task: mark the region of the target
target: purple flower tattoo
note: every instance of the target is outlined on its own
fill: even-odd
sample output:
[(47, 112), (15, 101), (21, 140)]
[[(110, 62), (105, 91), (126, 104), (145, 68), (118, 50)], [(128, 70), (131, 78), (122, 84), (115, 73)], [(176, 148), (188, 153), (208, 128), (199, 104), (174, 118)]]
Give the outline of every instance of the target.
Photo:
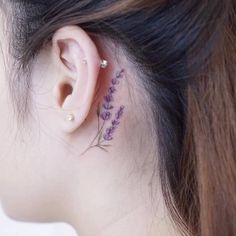
[(109, 111), (106, 111), (102, 112), (102, 113), (100, 117), (105, 121), (110, 119), (111, 117), (111, 113)]
[[(108, 144), (103, 144), (104, 142), (108, 142), (114, 139), (114, 135), (115, 131), (119, 125), (125, 108), (122, 104), (114, 115), (114, 119), (110, 119), (112, 118), (112, 112), (114, 108), (115, 107), (111, 104), (114, 100), (114, 95), (117, 91), (117, 86), (120, 84), (121, 80), (124, 76), (125, 69), (122, 69), (116, 73), (114, 78), (111, 79), (111, 84), (109, 88), (108, 89), (107, 93), (104, 97), (102, 106), (98, 105), (97, 111), (98, 125), (98, 129), (97, 133), (95, 137), (89, 146), (82, 154), (82, 155), (91, 148), (96, 147), (98, 147), (103, 150), (107, 152), (106, 147), (112, 146)], [(104, 133), (104, 127), (106, 123), (111, 120), (111, 124), (106, 129)], [(97, 138), (97, 142), (95, 145), (94, 143)], [(100, 120), (102, 121), (102, 125), (100, 125)]]
[(113, 137), (112, 136), (115, 130), (120, 123), (119, 121), (121, 118), (123, 113), (124, 107), (125, 106), (121, 106), (115, 115), (115, 119), (113, 120), (111, 124), (112, 124), (107, 130), (106, 128), (106, 132), (103, 136), (104, 140), (109, 141), (113, 139)]

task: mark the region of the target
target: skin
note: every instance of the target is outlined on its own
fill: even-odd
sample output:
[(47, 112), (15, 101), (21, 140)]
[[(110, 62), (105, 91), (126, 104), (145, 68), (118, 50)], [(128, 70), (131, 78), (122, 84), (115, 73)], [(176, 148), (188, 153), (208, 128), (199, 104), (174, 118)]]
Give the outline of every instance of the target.
[[(1, 49), (0, 62), (0, 105), (1, 109), (0, 136), (0, 197), (4, 210), (8, 216), (15, 220), (30, 222), (64, 222), (73, 226), (80, 236), (133, 235), (139, 236), (150, 235), (179, 235), (169, 219), (164, 203), (159, 181), (157, 177), (150, 183), (153, 171), (157, 150), (154, 136), (151, 132), (152, 126), (147, 96), (137, 79), (134, 67), (126, 58), (120, 49), (114, 54), (116, 47), (107, 40), (98, 39), (89, 35), (81, 28), (77, 26), (66, 26), (58, 30), (53, 36), (52, 43), (42, 50), (33, 63), (31, 76), (32, 82), (30, 93), (32, 100), (31, 109), (32, 115), (30, 120), (22, 131), (18, 132), (17, 123), (11, 101), (10, 92), (8, 88), (9, 70), (9, 64), (13, 59), (8, 52), (8, 43), (4, 15), (2, 14), (0, 34)], [(88, 150), (83, 156), (79, 156), (88, 146), (97, 133), (97, 117), (96, 112), (98, 105), (106, 94), (112, 78), (120, 68), (124, 68), (126, 72), (125, 78), (119, 85), (113, 103), (117, 110), (121, 104), (126, 107), (120, 123), (106, 152), (96, 147)], [(110, 63), (106, 69), (102, 69), (99, 64), (101, 59), (105, 59)], [(76, 118), (73, 122), (69, 122), (64, 118), (72, 112)], [(62, 87), (63, 83), (71, 87), (72, 93), (68, 94)], [(83, 64), (83, 59), (87, 59), (87, 64)], [(149, 194), (152, 189), (155, 197)]]

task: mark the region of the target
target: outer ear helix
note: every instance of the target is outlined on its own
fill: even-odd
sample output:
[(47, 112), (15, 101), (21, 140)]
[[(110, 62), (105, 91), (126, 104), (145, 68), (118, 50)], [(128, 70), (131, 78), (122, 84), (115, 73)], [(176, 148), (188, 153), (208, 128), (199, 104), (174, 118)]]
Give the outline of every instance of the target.
[[(73, 122), (75, 119), (75, 115), (71, 113), (66, 116), (66, 121)], [(108, 65), (108, 61), (103, 59), (102, 59), (100, 63), (100, 67), (105, 69)], [(82, 62), (84, 65), (87, 65), (87, 60), (85, 59), (83, 59)]]
[[(115, 107), (111, 104), (114, 100), (114, 94), (117, 90), (117, 86), (120, 82), (124, 75), (124, 69), (123, 69), (116, 73), (115, 77), (111, 80), (111, 84), (107, 92), (106, 96), (104, 96), (103, 104), (101, 106), (99, 102), (99, 104), (97, 109), (98, 127), (97, 133), (93, 140), (92, 141), (89, 146), (81, 155), (84, 155), (88, 150), (92, 148), (97, 147), (106, 152), (108, 152), (107, 147), (111, 146), (110, 144), (106, 144), (106, 142), (110, 142), (114, 137), (114, 133), (117, 128), (118, 127), (125, 108), (123, 105), (120, 106), (115, 114), (114, 118), (112, 120), (112, 112), (114, 108)], [(104, 131), (104, 127), (107, 122), (109, 121), (111, 120), (109, 127)], [(102, 124), (99, 124), (101, 120)]]

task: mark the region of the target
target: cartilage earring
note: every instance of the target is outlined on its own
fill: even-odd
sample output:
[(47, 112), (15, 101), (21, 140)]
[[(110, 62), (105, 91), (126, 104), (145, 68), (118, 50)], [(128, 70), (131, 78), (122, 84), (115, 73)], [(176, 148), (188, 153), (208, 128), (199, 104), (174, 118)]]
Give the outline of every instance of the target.
[(66, 120), (71, 122), (74, 121), (75, 117), (73, 114), (68, 114), (66, 118)]
[(101, 68), (106, 68), (108, 65), (108, 61), (106, 60), (101, 60), (101, 65), (100, 63)]
[[(106, 68), (108, 65), (108, 61), (103, 59), (102, 61), (101, 59), (100, 66), (102, 68)], [(82, 62), (85, 66), (87, 64), (87, 60), (85, 59), (83, 59)]]

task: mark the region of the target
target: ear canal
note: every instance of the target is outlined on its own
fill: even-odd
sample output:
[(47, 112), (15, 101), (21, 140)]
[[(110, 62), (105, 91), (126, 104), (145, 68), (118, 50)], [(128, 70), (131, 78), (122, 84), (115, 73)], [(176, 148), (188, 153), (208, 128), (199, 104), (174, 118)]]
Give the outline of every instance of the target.
[(58, 90), (59, 98), (58, 97), (59, 106), (62, 107), (64, 102), (65, 102), (66, 98), (72, 94), (73, 88), (71, 84), (67, 82), (64, 82), (60, 84), (58, 88), (59, 92)]

